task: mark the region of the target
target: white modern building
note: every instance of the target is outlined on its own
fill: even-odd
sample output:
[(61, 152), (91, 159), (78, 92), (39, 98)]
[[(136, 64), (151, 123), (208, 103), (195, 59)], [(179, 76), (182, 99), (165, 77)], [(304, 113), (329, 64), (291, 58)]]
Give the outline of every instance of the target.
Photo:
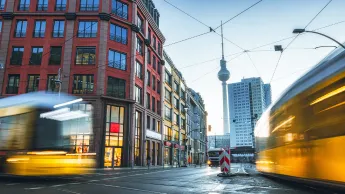
[(258, 120), (266, 108), (270, 105), (271, 101), (271, 89), (270, 84), (264, 84), (261, 78), (252, 78), (242, 79), (241, 82), (236, 83), (228, 84), (229, 108), (230, 120), (230, 132), (231, 148), (238, 148), (242, 147), (247, 148), (254, 148), (255, 145), (253, 133), (255, 125)]

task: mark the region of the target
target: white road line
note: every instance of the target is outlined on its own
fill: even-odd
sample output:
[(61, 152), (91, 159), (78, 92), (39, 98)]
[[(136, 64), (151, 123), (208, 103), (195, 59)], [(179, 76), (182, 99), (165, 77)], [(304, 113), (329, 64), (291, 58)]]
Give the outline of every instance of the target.
[(138, 189), (134, 188), (126, 187), (111, 185), (103, 184), (89, 183), (90, 184), (102, 186), (109, 187), (124, 189), (129, 190), (138, 191), (148, 193), (164, 194), (167, 194), (165, 193), (159, 192), (146, 190)]
[(24, 188), (27, 190), (37, 190), (45, 188), (43, 187), (35, 187), (31, 188)]
[(6, 184), (7, 186), (11, 186), (21, 184), (19, 183), (9, 183), (11, 184)]
[(80, 194), (82, 193), (71, 191), (72, 190), (61, 189), (57, 189), (55, 190), (62, 191), (67, 193)]

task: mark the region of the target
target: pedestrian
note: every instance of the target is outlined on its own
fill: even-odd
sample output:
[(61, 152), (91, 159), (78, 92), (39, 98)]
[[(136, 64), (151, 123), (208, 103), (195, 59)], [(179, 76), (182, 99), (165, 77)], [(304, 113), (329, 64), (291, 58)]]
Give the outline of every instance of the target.
[(148, 168), (149, 169), (151, 162), (151, 158), (148, 154), (147, 158), (147, 162)]

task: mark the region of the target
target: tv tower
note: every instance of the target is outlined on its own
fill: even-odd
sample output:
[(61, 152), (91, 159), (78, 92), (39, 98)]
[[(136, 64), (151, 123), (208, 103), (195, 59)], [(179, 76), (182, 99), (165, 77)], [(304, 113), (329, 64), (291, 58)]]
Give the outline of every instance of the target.
[(221, 23), (221, 29), (222, 47), (222, 58), (220, 61), (221, 70), (218, 73), (218, 78), (222, 83), (222, 87), (223, 105), (223, 132), (224, 136), (225, 134), (230, 132), (228, 120), (229, 120), (228, 115), (228, 110), (227, 91), (227, 85), (226, 81), (230, 78), (230, 73), (227, 69), (226, 66), (226, 62), (224, 58), (224, 54), (223, 35), (223, 30), (222, 21)]

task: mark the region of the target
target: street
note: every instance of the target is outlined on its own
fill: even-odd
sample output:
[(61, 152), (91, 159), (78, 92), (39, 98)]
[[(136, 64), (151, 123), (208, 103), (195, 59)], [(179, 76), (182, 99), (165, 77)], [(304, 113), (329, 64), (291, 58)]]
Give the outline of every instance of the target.
[[(277, 180), (260, 175), (252, 168), (245, 168), (249, 175), (245, 176), (236, 176), (227, 178), (217, 177), (220, 168), (193, 166), (185, 168), (153, 168), (149, 170), (145, 169), (132, 169), (98, 170), (97, 173), (81, 176), (50, 178), (22, 178), (3, 176), (0, 179), (0, 194), (28, 193), (37, 194), (56, 194), (60, 193), (85, 194), (95, 194), (125, 193), (127, 194), (136, 193), (210, 193), (214, 194), (219, 193), (292, 193), (296, 194), (319, 193), (327, 193), (326, 191), (293, 183)], [(237, 171), (241, 166), (237, 164), (232, 164), (232, 171)]]

